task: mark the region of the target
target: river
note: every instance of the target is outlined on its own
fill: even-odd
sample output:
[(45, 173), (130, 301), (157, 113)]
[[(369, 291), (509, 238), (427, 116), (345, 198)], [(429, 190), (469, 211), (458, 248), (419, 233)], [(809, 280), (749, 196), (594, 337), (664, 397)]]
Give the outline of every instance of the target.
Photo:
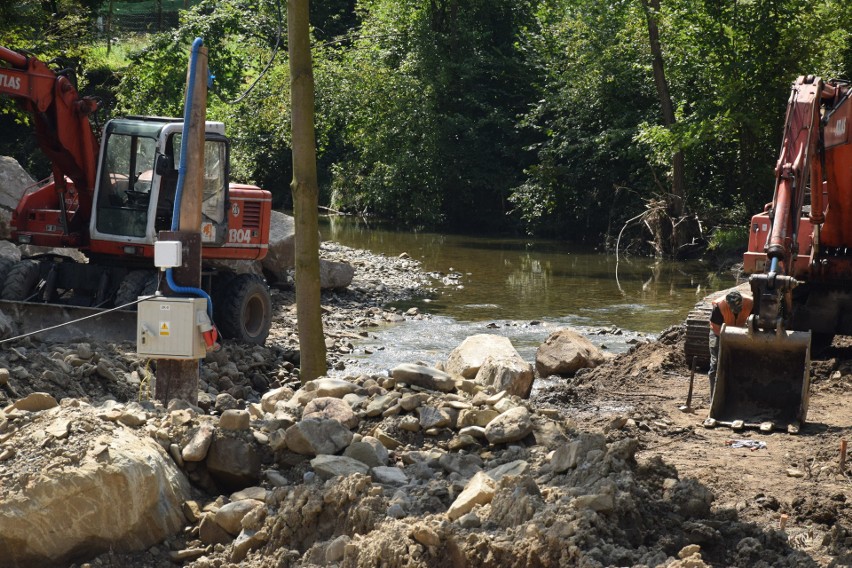
[(555, 328), (572, 327), (584, 332), (594, 343), (612, 352), (622, 352), (637, 340), (652, 338), (669, 326), (682, 322), (693, 305), (709, 292), (735, 284), (733, 276), (719, 276), (702, 261), (674, 262), (641, 257), (607, 254), (552, 240), (486, 237), (415, 232), (392, 231), (351, 218), (331, 217), (320, 220), (323, 239), (393, 257), (405, 253), (420, 261), (424, 270), (435, 274), (435, 290), (427, 296), (398, 306), (401, 310), (416, 306), (432, 318), (371, 329), (370, 337), (359, 344), (347, 364), (347, 373), (357, 370), (374, 373), (404, 362), (434, 363), (443, 359), (467, 336), (477, 333), (491, 333), (508, 336), (524, 358), (533, 363), (535, 350)]

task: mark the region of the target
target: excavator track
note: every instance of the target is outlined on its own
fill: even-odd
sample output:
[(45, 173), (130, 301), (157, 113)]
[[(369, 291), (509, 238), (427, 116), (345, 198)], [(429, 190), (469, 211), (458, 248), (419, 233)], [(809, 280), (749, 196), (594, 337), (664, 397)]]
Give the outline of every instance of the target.
[(710, 361), (709, 354), (709, 346), (710, 318), (713, 306), (707, 297), (697, 303), (689, 313), (686, 320), (686, 335), (684, 349), (687, 365), (691, 366), (694, 359), (698, 370), (708, 370)]

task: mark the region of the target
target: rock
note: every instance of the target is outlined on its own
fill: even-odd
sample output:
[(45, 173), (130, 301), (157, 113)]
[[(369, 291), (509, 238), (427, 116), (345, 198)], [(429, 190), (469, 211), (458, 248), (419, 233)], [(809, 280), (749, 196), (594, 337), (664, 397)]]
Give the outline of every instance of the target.
[(250, 499), (245, 499), (229, 503), (223, 506), (215, 513), (214, 520), (216, 523), (232, 536), (237, 536), (242, 530), (242, 519), (255, 508), (264, 505), (261, 501)]
[(345, 547), (351, 540), (349, 536), (344, 534), (339, 536), (330, 542), (326, 548), (325, 559), (327, 563), (336, 563), (343, 559)]
[(33, 179), (14, 158), (6, 156), (0, 156), (0, 239), (9, 239), (11, 234), (9, 225), (12, 213), (16, 208), (26, 189), (36, 183)]
[(599, 434), (581, 433), (577, 439), (561, 446), (555, 450), (550, 462), (551, 470), (555, 473), (562, 473), (570, 469), (576, 468), (590, 450), (603, 450), (606, 446), (606, 440), (604, 436)]
[(416, 541), (426, 546), (436, 546), (440, 544), (441, 540), (438, 534), (430, 527), (422, 523), (420, 523), (413, 527), (411, 536)]
[(240, 438), (220, 437), (215, 439), (210, 446), (205, 462), (208, 471), (215, 481), (229, 490), (236, 490), (255, 485), (260, 479), (260, 459), (254, 447)]
[(266, 256), (261, 262), (264, 273), (272, 283), (286, 283), (288, 271), (295, 267), (295, 222), (293, 217), (273, 210), (270, 223), (269, 245)]
[(369, 403), (366, 410), (366, 415), (369, 417), (379, 416), (395, 404), (397, 400), (402, 396), (398, 391), (391, 391), (386, 394), (378, 396)]
[(596, 494), (582, 495), (575, 498), (572, 502), (573, 507), (578, 510), (583, 509), (590, 509), (597, 512), (607, 513), (613, 511), (615, 506), (614, 497), (612, 494), (606, 493), (604, 494)]
[(188, 444), (182, 450), (181, 455), (183, 460), (187, 462), (197, 462), (205, 459), (213, 439), (214, 427), (208, 422), (202, 422)]
[(431, 428), (444, 428), (450, 426), (451, 422), (451, 418), (447, 412), (442, 409), (440, 409), (428, 406), (421, 406), (419, 410), (420, 427), (424, 430), (427, 430)]
[(514, 442), (523, 438), (533, 431), (533, 426), (530, 413), (525, 407), (520, 406), (511, 409), (503, 413), (488, 424), (485, 429), (486, 438), (490, 444), (497, 444)]
[(498, 390), (506, 390), (510, 394), (523, 398), (528, 398), (531, 392), (534, 380), (534, 373), (532, 365), (526, 362), (516, 351), (514, 354), (490, 355), (485, 358), (475, 377), (476, 382), (486, 387), (490, 386)]
[(427, 402), (429, 398), (429, 395), (425, 393), (417, 393), (405, 395), (399, 400), (399, 404), (402, 409), (409, 412), (414, 410)]
[[(174, 535), (186, 523), (181, 504), (190, 498), (189, 484), (162, 447), (151, 438), (138, 436), (133, 430), (100, 421), (89, 406), (62, 410), (57, 418), (77, 422), (81, 420), (94, 429), (90, 434), (98, 437), (97, 429), (103, 428), (102, 439), (109, 443), (80, 455), (77, 462), (68, 462), (57, 468), (46, 467), (28, 479), (25, 485), (8, 485), (3, 488), (3, 497), (0, 501), (0, 563), (7, 566), (42, 566), (69, 565), (83, 549), (91, 555), (111, 550), (118, 552), (143, 550)], [(47, 428), (53, 417), (45, 414), (33, 421), (36, 428)], [(28, 450), (26, 459), (31, 460), (37, 456)]]
[(494, 409), (465, 409), (460, 411), (457, 424), (460, 429), (470, 426), (477, 426), (485, 428), (492, 420), (500, 415), (500, 412)]
[(34, 392), (20, 399), (13, 403), (10, 407), (12, 409), (31, 412), (37, 412), (56, 407), (58, 403), (54, 397), (47, 393), (41, 392)]
[(246, 557), (249, 551), (261, 547), (268, 539), (268, 534), (264, 531), (250, 530), (244, 529), (233, 542), (231, 556), (231, 561), (241, 563)]
[(468, 337), (450, 353), (446, 363), (446, 371), (451, 374), (458, 374), (467, 379), (474, 379), (488, 356), (497, 358), (519, 356), (508, 338), (502, 336), (490, 334), (477, 334)]
[(357, 460), (344, 456), (324, 455), (320, 455), (311, 460), (310, 464), (318, 475), (324, 479), (329, 479), (336, 476), (347, 476), (357, 473), (366, 474), (371, 470), (367, 465)]
[(354, 442), (346, 448), (343, 455), (357, 460), (365, 464), (370, 467), (380, 466), (384, 465), (377, 454), (376, 449), (371, 444), (361, 441), (357, 442)]
[(324, 259), (320, 259), (320, 285), (321, 289), (343, 289), (348, 287), (351, 283), (353, 279), (355, 271), (354, 267), (345, 262), (335, 262)]
[(603, 352), (582, 335), (572, 329), (561, 329), (551, 334), (537, 350), (536, 355), (535, 368), (538, 375), (544, 377), (552, 375), (573, 376), (579, 369), (596, 367), (604, 362), (606, 358)]
[(248, 430), (250, 426), (250, 415), (247, 410), (233, 409), (223, 411), (219, 421), (219, 429), (230, 431), (239, 431)]
[(316, 388), (317, 397), (327, 397), (342, 398), (348, 394), (354, 393), (359, 389), (358, 385), (346, 380), (333, 378), (320, 378), (312, 381)]
[(465, 488), (448, 509), (447, 514), (450, 520), (455, 520), (459, 518), (472, 510), (475, 505), (484, 505), (491, 502), (494, 496), (496, 488), (495, 482), (484, 472), (477, 472), (467, 484)]
[(431, 390), (446, 392), (452, 392), (455, 388), (455, 381), (451, 375), (447, 373), (434, 368), (422, 365), (410, 364), (402, 364), (395, 367), (391, 370), (391, 376), (399, 382), (403, 382), (412, 385)]
[(291, 399), (294, 395), (294, 391), (288, 387), (281, 387), (279, 388), (273, 389), (263, 394), (261, 398), (261, 409), (265, 412), (274, 413), (277, 402), (285, 402)]
[(295, 424), (286, 430), (285, 437), (287, 447), (292, 451), (299, 454), (306, 455), (334, 454), (343, 449), (351, 443), (353, 435), (349, 429), (338, 421), (331, 419), (308, 418)]
[(371, 469), (371, 475), (376, 482), (387, 485), (400, 486), (406, 485), (408, 483), (408, 479), (403, 471), (396, 467), (380, 466), (376, 466)]
[(332, 419), (337, 421), (350, 429), (355, 428), (361, 422), (348, 404), (339, 398), (329, 397), (318, 397), (308, 403), (303, 410), (302, 419), (316, 418), (319, 419)]
[(503, 477), (510, 476), (519, 476), (524, 474), (530, 469), (530, 464), (524, 460), (516, 460), (501, 465), (487, 471), (486, 472), (489, 477), (495, 481), (500, 481)]
[(226, 544), (231, 542), (233, 538), (227, 531), (214, 521), (215, 513), (209, 513), (204, 515), (199, 525), (199, 539), (205, 544), (209, 545), (222, 544)]

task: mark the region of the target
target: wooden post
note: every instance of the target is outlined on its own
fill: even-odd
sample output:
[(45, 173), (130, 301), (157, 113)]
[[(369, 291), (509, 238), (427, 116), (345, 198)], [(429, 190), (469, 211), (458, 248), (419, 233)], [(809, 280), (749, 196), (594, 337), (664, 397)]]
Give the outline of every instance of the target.
[[(186, 169), (179, 214), (179, 232), (161, 232), (162, 237), (179, 240), (183, 243), (183, 265), (172, 273), (178, 285), (199, 288), (201, 284), (201, 240), (200, 233), (204, 167), (204, 142), (206, 114), (208, 63), (207, 48), (202, 46), (199, 50), (196, 62), (195, 77), (187, 73), (187, 88), (193, 83), (193, 92), (188, 131), (182, 134), (182, 144), (186, 144)], [(196, 405), (198, 400), (199, 362), (195, 360), (160, 359), (157, 364), (155, 397), (166, 406), (170, 399), (177, 398)]]

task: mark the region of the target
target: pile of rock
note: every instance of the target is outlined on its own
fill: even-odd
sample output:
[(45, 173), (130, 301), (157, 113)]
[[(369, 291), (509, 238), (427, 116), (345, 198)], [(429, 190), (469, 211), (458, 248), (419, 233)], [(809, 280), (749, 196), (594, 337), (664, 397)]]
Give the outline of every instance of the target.
[[(757, 552), (773, 566), (793, 566), (802, 558), (731, 517), (719, 518), (709, 512), (713, 494), (693, 480), (679, 480), (675, 469), (654, 458), (641, 465), (636, 462), (637, 441), (622, 431), (617, 439), (578, 430), (562, 409), (535, 407), (509, 390), (521, 390), (526, 371), (483, 373), (484, 361), (512, 360), (511, 353), (485, 354), (482, 346), (501, 342), (487, 335), (463, 344), (438, 368), (417, 364), (398, 365), (389, 375), (328, 378), (277, 386), (253, 402), (220, 392), (207, 410), (176, 402), (169, 405), (105, 402), (92, 406), (78, 400), (56, 401), (46, 395), (31, 395), (7, 407), (0, 419), (0, 480), (7, 497), (0, 506), (0, 535), (13, 535), (3, 552), (10, 565), (59, 565), (106, 550), (110, 565), (156, 566), (166, 559), (206, 568), (237, 561), (248, 566), (433, 566), (662, 565), (703, 567), (702, 553), (735, 565)], [(69, 530), (54, 525), (62, 517), (92, 528)], [(124, 489), (124, 495), (98, 489), (98, 483)], [(142, 484), (140, 477), (149, 477), (159, 491)], [(162, 543), (134, 556), (129, 551), (149, 547), (154, 542)], [(109, 529), (91, 520), (101, 514)], [(512, 379), (488, 384), (494, 375)], [(124, 440), (137, 440), (126, 451)], [(96, 481), (84, 487), (83, 477)]]

